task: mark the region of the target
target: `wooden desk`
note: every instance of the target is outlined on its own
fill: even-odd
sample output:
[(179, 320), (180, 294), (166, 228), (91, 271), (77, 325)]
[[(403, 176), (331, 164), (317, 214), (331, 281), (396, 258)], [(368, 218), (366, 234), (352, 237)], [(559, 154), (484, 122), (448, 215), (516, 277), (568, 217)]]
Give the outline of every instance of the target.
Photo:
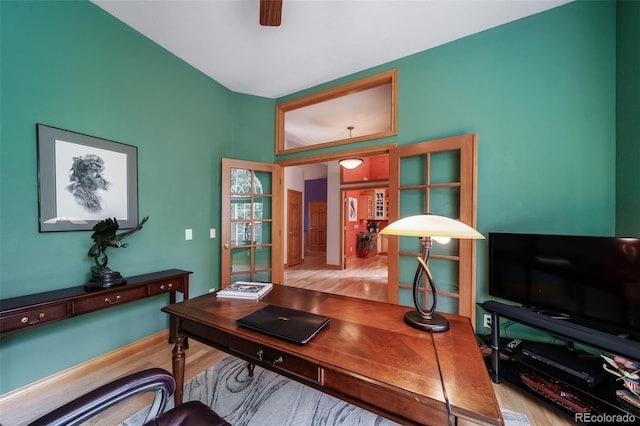
[[(405, 424), (448, 424), (448, 415), (435, 352), (436, 348), (455, 425), (502, 424), (501, 413), (469, 319), (456, 315), (447, 315), (452, 325), (449, 332), (431, 334), (408, 327), (403, 320), (407, 307), (278, 285), (274, 285), (274, 289), (259, 302), (234, 299), (219, 299), (212, 293), (162, 308), (177, 322), (178, 335), (173, 353), (173, 371), (178, 385), (175, 397), (176, 404), (182, 403), (185, 354), (181, 340), (187, 336), (395, 421)], [(332, 317), (330, 324), (305, 345), (298, 345), (235, 325), (235, 320), (267, 304), (279, 305)]]
[[(80, 315), (142, 299), (167, 293), (171, 294), (169, 300), (172, 305), (176, 302), (176, 292), (182, 293), (184, 300), (189, 298), (189, 271), (173, 269), (164, 271), (128, 277), (127, 284), (105, 289), (87, 291), (83, 285), (57, 290), (0, 300), (0, 333), (3, 335), (37, 327)], [(174, 337), (176, 333), (174, 320), (170, 323), (171, 331), (170, 336)]]

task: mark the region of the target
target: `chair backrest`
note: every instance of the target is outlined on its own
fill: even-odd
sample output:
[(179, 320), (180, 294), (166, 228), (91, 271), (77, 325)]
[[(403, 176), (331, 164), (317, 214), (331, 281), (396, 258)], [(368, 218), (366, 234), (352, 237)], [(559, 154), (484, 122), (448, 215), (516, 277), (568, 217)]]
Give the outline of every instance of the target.
[(169, 398), (175, 392), (176, 384), (171, 374), (161, 368), (153, 368), (131, 374), (113, 381), (98, 388), (68, 403), (32, 422), (30, 426), (67, 426), (78, 425), (107, 409), (133, 396), (148, 392), (155, 392), (154, 400), (143, 424), (163, 413)]

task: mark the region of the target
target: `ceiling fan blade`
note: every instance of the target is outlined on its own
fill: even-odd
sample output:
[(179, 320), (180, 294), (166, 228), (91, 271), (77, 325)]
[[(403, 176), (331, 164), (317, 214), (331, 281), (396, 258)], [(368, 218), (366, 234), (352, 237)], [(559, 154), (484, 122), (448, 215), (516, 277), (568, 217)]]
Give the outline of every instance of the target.
[(282, 6), (282, 0), (260, 0), (260, 25), (265, 26), (280, 26), (281, 22)]

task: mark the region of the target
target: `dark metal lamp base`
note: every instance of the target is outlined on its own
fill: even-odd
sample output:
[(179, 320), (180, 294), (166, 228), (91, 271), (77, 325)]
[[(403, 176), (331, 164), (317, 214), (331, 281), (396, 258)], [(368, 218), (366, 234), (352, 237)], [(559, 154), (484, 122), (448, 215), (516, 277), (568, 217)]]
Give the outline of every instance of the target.
[(414, 328), (425, 331), (436, 332), (443, 332), (449, 330), (449, 322), (446, 318), (439, 314), (433, 313), (430, 318), (425, 318), (416, 310), (410, 311), (405, 314), (404, 319), (405, 323)]

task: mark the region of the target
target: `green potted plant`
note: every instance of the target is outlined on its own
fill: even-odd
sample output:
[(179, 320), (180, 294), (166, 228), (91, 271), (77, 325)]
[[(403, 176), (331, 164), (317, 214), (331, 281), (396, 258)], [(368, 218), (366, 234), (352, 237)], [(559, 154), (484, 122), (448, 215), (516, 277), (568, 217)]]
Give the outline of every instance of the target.
[(375, 221), (370, 221), (369, 223), (368, 221), (367, 228), (368, 232), (372, 233), (376, 233), (379, 232), (379, 223)]
[(360, 232), (358, 235), (357, 250), (360, 257), (367, 258), (370, 250), (374, 247), (374, 237), (370, 232), (366, 231), (367, 232)]

